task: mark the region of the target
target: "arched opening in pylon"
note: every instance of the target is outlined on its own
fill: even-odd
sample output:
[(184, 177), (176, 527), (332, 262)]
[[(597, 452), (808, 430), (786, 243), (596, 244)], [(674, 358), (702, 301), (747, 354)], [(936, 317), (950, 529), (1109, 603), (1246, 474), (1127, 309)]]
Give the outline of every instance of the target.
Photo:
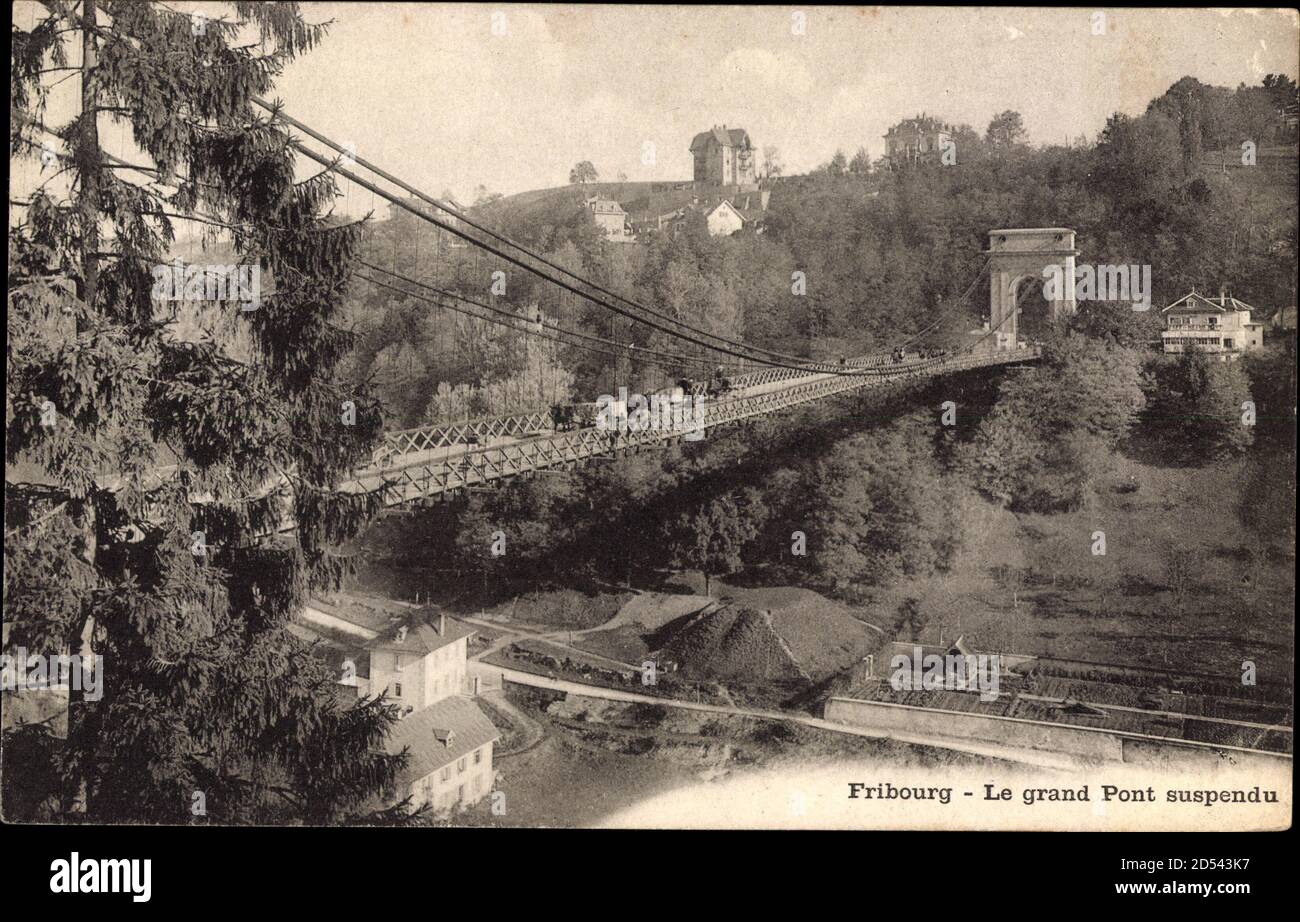
[(1018, 280), (1014, 287), (1015, 309), (1017, 313), (1017, 328), (1019, 340), (1027, 342), (1041, 342), (1047, 337), (1053, 322), (1053, 306), (1044, 295), (1044, 279), (1030, 276)]

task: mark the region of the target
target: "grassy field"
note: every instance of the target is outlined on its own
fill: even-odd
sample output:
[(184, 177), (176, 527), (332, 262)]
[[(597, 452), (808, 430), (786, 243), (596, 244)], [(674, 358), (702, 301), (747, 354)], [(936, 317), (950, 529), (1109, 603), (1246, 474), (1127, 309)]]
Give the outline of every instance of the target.
[[(1016, 515), (972, 499), (965, 545), (951, 573), (940, 578), (903, 583), (875, 594), (871, 616), (891, 625), (900, 602), (910, 596), (918, 599), (925, 623), (918, 639), (935, 642), (963, 636), (975, 649), (1027, 653), (1229, 676), (1239, 674), (1243, 659), (1257, 663), (1261, 682), (1291, 675), (1294, 640), (1294, 560), (1275, 555), (1252, 564), (1245, 549), (1253, 543), (1236, 518), (1242, 462), (1203, 468), (1160, 467), (1118, 457), (1114, 482), (1137, 484), (1133, 492), (1103, 489), (1086, 509), (1054, 516)], [(1105, 555), (1092, 553), (1098, 531), (1105, 535)]]

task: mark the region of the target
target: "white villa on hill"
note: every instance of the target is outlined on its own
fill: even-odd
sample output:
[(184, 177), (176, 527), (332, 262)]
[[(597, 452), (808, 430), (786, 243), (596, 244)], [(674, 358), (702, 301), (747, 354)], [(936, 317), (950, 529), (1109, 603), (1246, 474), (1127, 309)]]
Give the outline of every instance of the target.
[(597, 196), (593, 196), (585, 200), (585, 205), (592, 212), (595, 222), (607, 238), (615, 242), (631, 242), (635, 236), (632, 229), (631, 219), (620, 203), (614, 200)]
[(1164, 353), (1181, 353), (1192, 345), (1207, 353), (1219, 354), (1226, 359), (1263, 346), (1263, 323), (1251, 321), (1252, 307), (1222, 291), (1217, 299), (1205, 296), (1193, 291), (1163, 309), (1165, 328), (1161, 335)]

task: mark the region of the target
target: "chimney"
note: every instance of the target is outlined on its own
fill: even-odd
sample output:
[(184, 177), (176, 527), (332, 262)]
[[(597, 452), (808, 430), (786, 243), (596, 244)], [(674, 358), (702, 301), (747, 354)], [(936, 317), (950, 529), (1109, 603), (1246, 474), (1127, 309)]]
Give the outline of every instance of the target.
[(397, 628), (395, 638), (397, 643), (403, 643), (407, 636), (408, 629), (406, 625), (401, 625)]
[(439, 635), (445, 637), (446, 629), (445, 620), (445, 613), (440, 613), (438, 631)]
[(1226, 286), (1221, 285), (1220, 290), (1220, 304), (1222, 305), (1226, 304), (1227, 290)]

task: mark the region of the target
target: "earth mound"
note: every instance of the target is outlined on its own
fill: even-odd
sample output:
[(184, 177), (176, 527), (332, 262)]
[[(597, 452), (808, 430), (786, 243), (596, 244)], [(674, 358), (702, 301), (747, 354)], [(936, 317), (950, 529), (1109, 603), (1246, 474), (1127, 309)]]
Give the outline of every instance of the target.
[(677, 662), (682, 673), (693, 679), (735, 679), (749, 682), (771, 680), (809, 679), (807, 673), (801, 668), (785, 642), (774, 628), (771, 613), (750, 608), (725, 605), (699, 613), (678, 630), (660, 651), (663, 658)]

